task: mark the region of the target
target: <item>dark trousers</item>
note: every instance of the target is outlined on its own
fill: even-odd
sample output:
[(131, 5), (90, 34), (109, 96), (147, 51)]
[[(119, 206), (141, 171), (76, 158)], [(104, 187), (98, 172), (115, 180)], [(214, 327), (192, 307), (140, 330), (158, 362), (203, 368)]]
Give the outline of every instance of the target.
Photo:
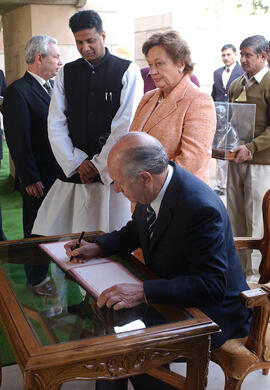
[(24, 267), (25, 272), (27, 281), (27, 284), (34, 286), (40, 284), (46, 277), (48, 273), (49, 267), (50, 266), (46, 264), (40, 265), (25, 264)]
[(24, 238), (28, 238), (32, 237), (31, 233), (33, 226), (38, 210), (41, 205), (44, 198), (44, 197), (40, 198), (36, 198), (32, 196), (29, 196), (25, 190), (20, 185), (20, 191), (22, 195), (23, 205), (23, 224)]
[(7, 239), (3, 231), (2, 224), (2, 220), (1, 207), (0, 210), (0, 241), (3, 241), (7, 240)]
[[(36, 236), (31, 234), (32, 228), (39, 208), (42, 202), (43, 198), (38, 199), (28, 195), (25, 190), (21, 189), (22, 196), (23, 200), (23, 222), (24, 238), (30, 238)], [(49, 266), (47, 264), (39, 265), (25, 264), (24, 269), (26, 274), (27, 284), (34, 286), (39, 284), (46, 278), (48, 271)]]
[[(59, 169), (60, 169), (56, 162), (48, 162), (44, 163), (39, 163), (38, 167), (42, 182), (44, 186), (43, 191), (45, 196), (39, 199), (32, 196), (29, 196), (25, 190), (24, 186), (20, 182), (19, 188), (22, 195), (23, 205), (23, 222), (24, 238), (35, 237), (31, 233), (32, 229), (38, 210), (41, 205), (44, 198), (58, 176)], [(45, 264), (39, 265), (25, 264), (25, 268), (27, 283), (33, 286), (39, 284), (46, 278), (48, 271), (49, 266)]]
[[(41, 205), (44, 198), (36, 198), (32, 196), (29, 196), (21, 184), (20, 187), (20, 191), (22, 195), (23, 205), (23, 222), (24, 238), (37, 237), (31, 234), (32, 229), (38, 210)], [(24, 269), (26, 274), (27, 284), (34, 286), (40, 284), (46, 277), (48, 273), (49, 265), (45, 264), (39, 265), (25, 264)], [(44, 190), (44, 196), (45, 196), (49, 189), (45, 187)]]

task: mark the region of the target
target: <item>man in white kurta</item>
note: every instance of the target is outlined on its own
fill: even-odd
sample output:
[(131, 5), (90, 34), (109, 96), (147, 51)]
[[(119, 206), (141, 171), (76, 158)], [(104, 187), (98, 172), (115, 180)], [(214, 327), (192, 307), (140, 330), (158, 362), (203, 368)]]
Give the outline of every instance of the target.
[(111, 148), (121, 136), (127, 133), (137, 107), (143, 93), (143, 84), (139, 69), (134, 63), (111, 55), (105, 45), (105, 33), (102, 27), (102, 22), (96, 11), (79, 11), (71, 17), (70, 23), (81, 58), (64, 66), (57, 75), (49, 110), (48, 123), (49, 138), (53, 152), (63, 172), (54, 184), (44, 200), (42, 206), (39, 210), (33, 229), (32, 234), (47, 235), (73, 233), (83, 230), (87, 231), (100, 230), (107, 232), (118, 229), (130, 219), (130, 204), (122, 194), (116, 194), (113, 189), (112, 181), (107, 171), (107, 157)]

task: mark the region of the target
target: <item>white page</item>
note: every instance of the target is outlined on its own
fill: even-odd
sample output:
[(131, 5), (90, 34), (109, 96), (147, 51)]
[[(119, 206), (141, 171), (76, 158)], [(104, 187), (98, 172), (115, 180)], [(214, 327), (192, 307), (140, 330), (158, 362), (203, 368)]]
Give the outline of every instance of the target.
[(72, 274), (76, 275), (86, 289), (90, 289), (92, 293), (96, 296), (100, 295), (102, 291), (114, 285), (125, 283), (133, 283), (137, 284), (141, 283), (138, 279), (122, 266), (118, 263), (111, 261), (96, 264), (92, 264), (92, 262), (85, 266), (77, 269), (78, 268), (72, 270)]
[[(86, 263), (79, 264), (77, 263), (73, 263), (69, 262), (69, 259), (66, 253), (64, 246), (68, 241), (61, 241), (57, 242), (45, 243), (39, 245), (54, 261), (60, 265), (63, 269), (68, 270), (75, 267), (85, 266)], [(87, 262), (91, 261), (91, 264), (95, 264), (102, 263), (105, 261), (109, 261), (108, 259), (100, 258), (92, 258), (85, 261)]]

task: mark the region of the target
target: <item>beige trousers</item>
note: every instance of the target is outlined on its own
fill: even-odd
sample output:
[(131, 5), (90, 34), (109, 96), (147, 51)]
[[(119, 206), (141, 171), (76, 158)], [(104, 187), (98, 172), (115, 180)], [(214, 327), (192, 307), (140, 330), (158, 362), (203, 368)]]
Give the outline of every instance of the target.
[(228, 162), (227, 160), (221, 160), (217, 159), (216, 162), (216, 184), (214, 188), (215, 189), (221, 191), (225, 191), (226, 189), (227, 178)]
[[(244, 163), (240, 164), (229, 162), (228, 170), (227, 189), (227, 207), (232, 226), (233, 236), (238, 236), (242, 237), (251, 236), (259, 238), (263, 236), (262, 201), (265, 193), (270, 187), (270, 165), (253, 165)], [(243, 251), (238, 253), (244, 273), (248, 281), (257, 281), (259, 276), (258, 269), (260, 262), (260, 255), (258, 251)]]

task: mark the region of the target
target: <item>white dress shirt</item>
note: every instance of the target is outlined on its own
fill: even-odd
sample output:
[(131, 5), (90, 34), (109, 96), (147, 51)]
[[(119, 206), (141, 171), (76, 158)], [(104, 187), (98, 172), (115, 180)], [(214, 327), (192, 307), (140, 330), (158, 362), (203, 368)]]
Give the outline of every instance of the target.
[(164, 184), (156, 198), (152, 201), (150, 205), (154, 209), (156, 216), (157, 219), (158, 217), (161, 203), (167, 188), (171, 180), (173, 173), (173, 169), (171, 165), (168, 165), (168, 172), (167, 177)]
[(228, 67), (226, 66), (223, 71), (222, 75), (222, 79), (224, 88), (226, 88), (227, 84), (229, 80), (233, 70), (236, 64), (236, 60), (232, 65)]

